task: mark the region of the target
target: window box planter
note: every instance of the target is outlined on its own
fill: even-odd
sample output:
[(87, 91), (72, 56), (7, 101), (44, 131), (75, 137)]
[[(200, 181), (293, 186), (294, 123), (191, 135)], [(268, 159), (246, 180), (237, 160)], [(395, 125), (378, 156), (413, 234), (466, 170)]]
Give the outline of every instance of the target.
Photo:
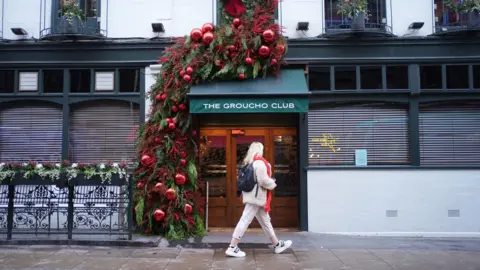
[(61, 188), (65, 187), (66, 185), (66, 179), (65, 174), (60, 174), (60, 179), (58, 180), (53, 180), (47, 177), (42, 177), (38, 174), (34, 174), (31, 178), (25, 178), (23, 174), (24, 173), (16, 173), (14, 177), (9, 181), (11, 185), (55, 185)]
[(80, 34), (83, 23), (82, 21), (75, 17), (73, 18), (72, 23), (68, 22), (68, 21), (65, 17), (61, 17), (58, 22), (58, 24), (56, 28), (55, 26), (56, 33), (54, 34)]
[(353, 16), (351, 28), (354, 31), (361, 31), (365, 30), (365, 12), (359, 12), (354, 18)]
[(119, 174), (113, 174), (111, 178), (111, 181), (102, 181), (101, 177), (97, 175), (93, 176), (89, 179), (87, 179), (86, 175), (82, 174), (77, 175), (74, 179), (73, 179), (69, 181), (69, 185), (72, 186), (101, 186), (99, 185), (108, 186), (121, 186), (128, 185), (128, 176), (124, 176), (123, 179), (122, 177), (121, 179)]

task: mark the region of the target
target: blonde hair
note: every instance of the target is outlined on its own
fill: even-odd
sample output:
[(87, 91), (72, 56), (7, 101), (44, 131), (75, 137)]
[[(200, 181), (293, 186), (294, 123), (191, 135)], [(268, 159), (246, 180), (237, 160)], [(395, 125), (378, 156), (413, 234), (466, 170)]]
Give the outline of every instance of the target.
[(261, 157), (263, 156), (263, 152), (264, 148), (263, 144), (259, 142), (252, 142), (250, 146), (245, 157), (243, 161), (243, 165), (249, 164), (253, 162), (254, 160), (255, 155), (257, 155)]

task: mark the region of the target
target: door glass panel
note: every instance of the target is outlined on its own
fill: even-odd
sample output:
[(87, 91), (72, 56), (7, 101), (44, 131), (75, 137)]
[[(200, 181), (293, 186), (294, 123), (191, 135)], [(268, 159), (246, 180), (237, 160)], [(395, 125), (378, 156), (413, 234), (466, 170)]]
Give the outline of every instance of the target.
[(275, 197), (295, 197), (299, 195), (299, 179), (298, 175), (297, 152), (297, 147), (296, 136), (274, 136), (274, 170), (277, 186), (275, 190)]
[(226, 185), (227, 177), (226, 147), (227, 139), (225, 136), (203, 136), (200, 145), (200, 167), (204, 180), (209, 182), (209, 197), (226, 197), (227, 191)]
[[(246, 155), (248, 150), (251, 143), (256, 142), (260, 142), (264, 144), (264, 136), (240, 136), (236, 138), (236, 145), (237, 143), (236, 152), (236, 160), (237, 168), (235, 176), (235, 179), (238, 174), (238, 170), (243, 166), (243, 161)], [(235, 191), (236, 189), (236, 181), (235, 183)], [(240, 193), (236, 195), (240, 196)]]

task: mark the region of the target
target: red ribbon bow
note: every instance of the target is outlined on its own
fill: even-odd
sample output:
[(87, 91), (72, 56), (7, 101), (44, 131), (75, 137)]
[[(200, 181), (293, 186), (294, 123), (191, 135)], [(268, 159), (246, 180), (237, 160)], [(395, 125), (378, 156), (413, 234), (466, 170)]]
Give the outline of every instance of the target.
[(227, 0), (227, 2), (225, 5), (225, 11), (230, 15), (234, 17), (238, 17), (246, 11), (246, 9), (244, 5), (243, 4), (242, 0)]

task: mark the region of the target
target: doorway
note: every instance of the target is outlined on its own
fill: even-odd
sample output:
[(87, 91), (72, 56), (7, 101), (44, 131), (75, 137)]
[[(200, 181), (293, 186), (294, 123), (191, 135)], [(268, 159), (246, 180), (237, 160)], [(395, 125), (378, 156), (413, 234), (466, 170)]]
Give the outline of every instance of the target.
[[(299, 184), (297, 134), (295, 128), (275, 127), (257, 127), (241, 128), (209, 127), (200, 129), (200, 163), (202, 178), (209, 182), (208, 205), (208, 227), (234, 227), (240, 218), (243, 210), (242, 196), (237, 194), (236, 180), (238, 171), (249, 146), (253, 142), (260, 142), (264, 144), (264, 157), (272, 164), (272, 176), (276, 179), (277, 187), (272, 193), (271, 216), (274, 227), (295, 228), (299, 227), (299, 213), (298, 206)], [(250, 226), (259, 227), (255, 219)]]

